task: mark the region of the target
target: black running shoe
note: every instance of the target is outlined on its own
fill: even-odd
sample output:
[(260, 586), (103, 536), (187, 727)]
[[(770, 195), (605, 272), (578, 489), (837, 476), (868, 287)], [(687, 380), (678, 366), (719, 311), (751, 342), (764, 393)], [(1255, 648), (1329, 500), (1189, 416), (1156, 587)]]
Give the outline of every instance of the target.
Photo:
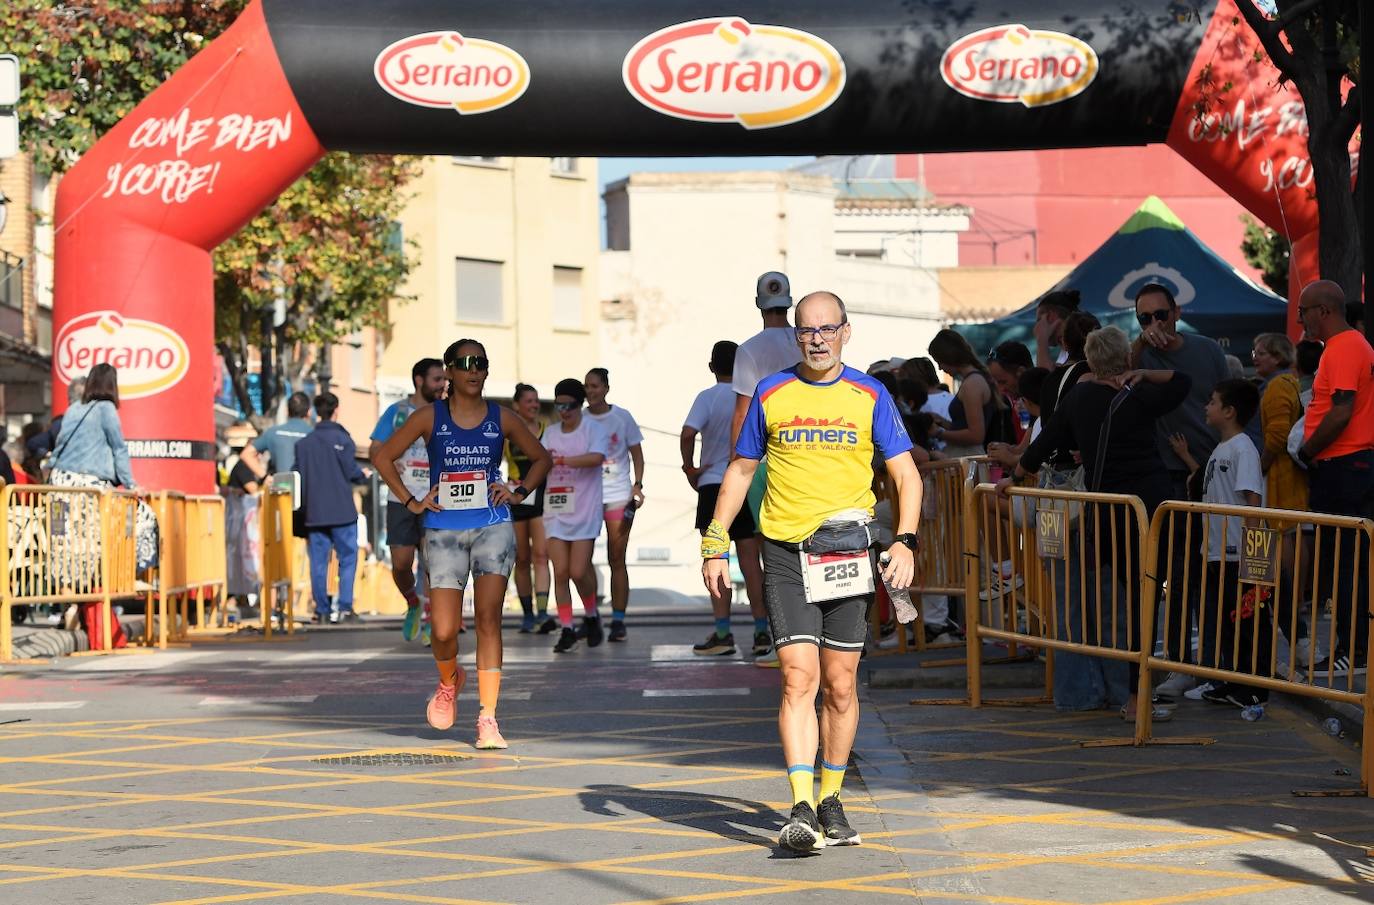
[(581, 634), (585, 637), (586, 643), (589, 648), (595, 647), (600, 645), (604, 639), (604, 632), (599, 618), (584, 618), (582, 625), (583, 630)]
[(819, 803), (818, 810), (818, 822), (823, 831), (825, 845), (861, 845), (861, 835), (849, 825), (837, 793), (832, 794)]
[(613, 620), (607, 639), (609, 642), (625, 642), (627, 635), (625, 624), (623, 620), (617, 621)]
[(564, 653), (573, 650), (578, 645), (578, 640), (574, 631), (571, 627), (562, 627), (559, 639), (553, 648), (553, 652), (558, 653)]
[(773, 644), (771, 636), (768, 632), (754, 632), (752, 651), (754, 656), (763, 656), (772, 650)]
[(556, 631), (560, 626), (557, 620), (553, 616), (545, 615), (536, 630), (538, 634), (545, 635)]
[(1219, 704), (1235, 706), (1242, 709), (1258, 704), (1267, 703), (1267, 693), (1262, 695), (1249, 687), (1229, 682), (1221, 682), (1202, 692), (1201, 698), (1206, 701)]
[(729, 632), (722, 638), (713, 629), (704, 641), (693, 646), (694, 654), (702, 656), (726, 656), (736, 654), (736, 649), (733, 634)]
[(794, 804), (788, 821), (781, 831), (779, 838), (780, 846), (790, 851), (801, 853), (814, 851), (825, 847), (825, 840), (815, 813), (809, 803), (803, 801)]

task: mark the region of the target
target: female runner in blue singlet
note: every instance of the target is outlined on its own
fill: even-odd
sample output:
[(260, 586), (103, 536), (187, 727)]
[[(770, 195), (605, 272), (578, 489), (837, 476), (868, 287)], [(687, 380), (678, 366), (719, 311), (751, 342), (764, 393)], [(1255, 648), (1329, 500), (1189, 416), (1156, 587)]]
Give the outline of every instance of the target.
[[(551, 457), (514, 411), (482, 398), (489, 367), (485, 349), (477, 340), (462, 339), (447, 348), (443, 361), (450, 388), (448, 398), (416, 410), (383, 445), (376, 471), (411, 513), (424, 513), (424, 548), (430, 575), (432, 650), (440, 676), (438, 686), (427, 707), (427, 720), (435, 729), (448, 730), (456, 719), (456, 698), (467, 677), (457, 662), (457, 637), (464, 591), (469, 573), (474, 577), (479, 707), (476, 748), (483, 749), (507, 748), (495, 718), (502, 663), (501, 612), (515, 556), (515, 538), (509, 505), (525, 500), (544, 479), (552, 465)], [(432, 489), (420, 499), (407, 492), (393, 462), (418, 438), (425, 438), (429, 452)], [(510, 490), (500, 479), (500, 467), (506, 438), (531, 461), (521, 484)]]

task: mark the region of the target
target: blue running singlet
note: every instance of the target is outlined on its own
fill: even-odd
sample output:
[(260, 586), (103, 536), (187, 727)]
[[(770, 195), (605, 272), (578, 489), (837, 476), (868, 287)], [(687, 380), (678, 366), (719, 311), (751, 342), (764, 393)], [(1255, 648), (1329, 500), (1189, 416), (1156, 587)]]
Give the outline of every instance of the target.
[(487, 417), (474, 429), (460, 428), (451, 418), (447, 401), (439, 400), (434, 403), (433, 427), (428, 444), (431, 486), (439, 485), (438, 503), (444, 512), (425, 511), (424, 522), (425, 529), (468, 530), (511, 521), (510, 506), (492, 507), (489, 495), (490, 487), (499, 480), (504, 439), (499, 408), (494, 402), (487, 402)]

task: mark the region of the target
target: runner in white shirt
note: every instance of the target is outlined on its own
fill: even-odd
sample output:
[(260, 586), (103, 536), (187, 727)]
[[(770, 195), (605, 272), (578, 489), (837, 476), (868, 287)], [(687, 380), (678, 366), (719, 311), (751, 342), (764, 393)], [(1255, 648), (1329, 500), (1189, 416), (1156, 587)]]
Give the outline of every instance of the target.
[[(412, 513), (396, 499), (388, 499), (386, 507), (387, 536), (393, 580), (406, 601), (407, 611), (403, 625), (403, 638), (413, 642), (422, 632), (421, 620), (428, 621), (425, 611), (427, 589), (423, 580), (417, 581), (415, 572), (416, 556), (423, 534), (423, 514)], [(370, 459), (375, 470), (382, 446), (401, 426), (414, 411), (444, 397), (447, 384), (442, 361), (436, 358), (423, 358), (412, 367), (413, 394), (390, 405), (383, 413), (370, 437), (372, 442)], [(424, 438), (418, 438), (395, 463), (405, 488), (413, 497), (422, 498), (430, 491), (429, 457)], [(421, 556), (420, 572), (423, 579), (425, 565)]]
[(644, 465), (641, 431), (633, 416), (623, 408), (605, 402), (609, 387), (608, 370), (594, 367), (587, 374), (584, 381), (587, 403), (586, 416), (601, 425), (609, 444), (603, 468), (603, 499), (611, 589), (612, 623), (608, 638), (611, 642), (620, 642), (626, 639), (625, 618), (630, 588), (626, 561), (629, 537), (636, 510), (644, 503), (643, 485)]
[(555, 388), (555, 408), (560, 421), (544, 430), (542, 443), (552, 456), (554, 466), (546, 482), (544, 517), (549, 558), (553, 573), (553, 589), (561, 632), (553, 652), (565, 653), (577, 647), (577, 634), (574, 630), (569, 582), (576, 586), (584, 611), (584, 626), (589, 647), (598, 646), (603, 638), (596, 601), (596, 581), (592, 566), (592, 550), (604, 520), (602, 468), (610, 443), (600, 424), (584, 415), (585, 388), (581, 382), (571, 378), (560, 381)]

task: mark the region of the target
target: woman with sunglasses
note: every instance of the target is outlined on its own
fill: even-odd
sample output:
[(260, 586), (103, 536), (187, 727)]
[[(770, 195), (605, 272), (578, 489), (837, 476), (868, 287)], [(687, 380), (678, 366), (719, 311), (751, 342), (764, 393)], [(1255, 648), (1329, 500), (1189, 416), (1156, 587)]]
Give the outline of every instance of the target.
[(545, 490), (545, 525), (549, 557), (553, 573), (553, 589), (561, 632), (553, 651), (566, 654), (577, 646), (577, 634), (573, 628), (572, 604), (569, 583), (575, 585), (583, 606), (588, 646), (596, 646), (602, 639), (596, 601), (596, 578), (591, 564), (594, 542), (600, 533), (603, 519), (603, 489), (602, 468), (611, 442), (599, 423), (583, 414), (586, 391), (581, 382), (568, 377), (555, 386), (555, 407), (560, 422), (544, 431), (543, 442), (554, 464)]
[[(522, 611), (521, 633), (539, 632), (544, 635), (557, 627), (557, 621), (547, 614), (550, 578), (543, 510), (544, 487), (533, 488), (533, 496), (530, 501), (514, 504), (512, 509), (516, 538), (515, 584)], [(512, 400), (512, 407), (535, 438), (541, 439), (548, 425), (540, 413), (540, 397), (535, 387), (524, 383), (517, 383)], [(507, 439), (505, 454), (508, 478), (518, 484), (527, 475), (531, 464), (528, 458)]]
[[(448, 398), (416, 410), (383, 445), (376, 470), (408, 511), (424, 515), (424, 549), (431, 586), (431, 647), (439, 674), (439, 684), (426, 709), (429, 724), (442, 732), (454, 725), (457, 697), (467, 677), (457, 662), (459, 628), (464, 591), (470, 572), (474, 579), (479, 707), (476, 748), (502, 749), (507, 747), (495, 718), (502, 666), (501, 612), (516, 550), (510, 505), (523, 502), (548, 474), (551, 458), (515, 412), (482, 398), (490, 365), (481, 342), (465, 338), (449, 346), (442, 358), (450, 388)], [(431, 490), (419, 499), (407, 491), (393, 463), (416, 439), (425, 440), (429, 453)], [(499, 479), (503, 445), (506, 438), (531, 461), (522, 483), (511, 488)]]

